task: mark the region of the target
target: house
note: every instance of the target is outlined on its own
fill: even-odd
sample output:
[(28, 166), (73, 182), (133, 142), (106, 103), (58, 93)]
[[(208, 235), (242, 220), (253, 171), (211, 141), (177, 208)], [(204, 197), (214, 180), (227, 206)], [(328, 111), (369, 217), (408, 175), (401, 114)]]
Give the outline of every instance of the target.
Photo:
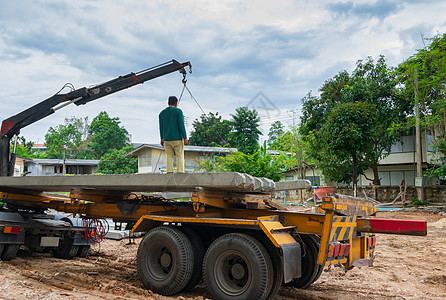
[(14, 172), (13, 176), (20, 176), (24, 173), (25, 167), (25, 161), (29, 159), (20, 156), (16, 156), (14, 168)]
[[(411, 136), (403, 136), (400, 142), (394, 143), (388, 156), (380, 160), (378, 166), (378, 174), (381, 179), (381, 185), (400, 185), (403, 181), (409, 186), (415, 185), (417, 159), (416, 158), (416, 147), (415, 138), (412, 134)], [(424, 173), (434, 165), (438, 164), (438, 158), (434, 156), (432, 144), (433, 138), (429, 133), (422, 134), (422, 164)], [(306, 166), (304, 171), (305, 179), (309, 180), (314, 186), (325, 185), (337, 185), (337, 183), (325, 180), (320, 169), (310, 166)], [(360, 175), (358, 185), (368, 185), (372, 184), (373, 174), (372, 168), (364, 171), (364, 175)], [(302, 170), (293, 169), (283, 172), (284, 177), (283, 180), (296, 180), (302, 177), (301, 174)], [(440, 184), (440, 179), (423, 177), (423, 185), (436, 185)]]
[[(24, 159), (24, 170), (27, 174), (27, 176), (49, 176), (54, 175), (63, 174), (63, 159)], [(96, 173), (98, 168), (99, 160), (70, 159), (66, 159), (65, 162), (66, 174), (91, 174)]]
[[(127, 157), (138, 157), (138, 173), (166, 173), (166, 153), (161, 145), (157, 144), (143, 144), (125, 155)], [(205, 160), (212, 160), (217, 156), (225, 156), (230, 153), (238, 150), (235, 148), (216, 147), (194, 146), (184, 146), (185, 172), (192, 172), (199, 166), (199, 162)], [(174, 165), (175, 163), (175, 157), (174, 159)]]
[(46, 148), (45, 144), (39, 144), (35, 143), (31, 148), (35, 153), (44, 153), (46, 151), (47, 147)]

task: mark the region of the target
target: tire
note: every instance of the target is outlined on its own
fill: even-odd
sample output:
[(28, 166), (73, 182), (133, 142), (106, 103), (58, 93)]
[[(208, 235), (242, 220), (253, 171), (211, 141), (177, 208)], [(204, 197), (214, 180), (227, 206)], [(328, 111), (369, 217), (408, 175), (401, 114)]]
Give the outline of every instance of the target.
[(258, 240), (259, 240), (266, 249), (271, 258), (272, 263), (273, 267), (273, 274), (274, 278), (273, 278), (271, 290), (265, 300), (272, 300), (280, 289), (282, 287), (284, 275), (283, 270), (283, 264), (282, 259), (279, 252), (279, 249), (273, 245), (269, 239), (263, 234), (252, 235)]
[[(317, 281), (320, 277), (324, 269), (324, 266), (322, 265), (318, 265), (319, 268), (317, 273), (315, 275), (311, 282), (311, 284)], [(317, 253), (319, 253), (320, 247), (320, 238), (316, 236), (308, 236), (311, 238), (315, 245), (317, 249)]]
[(318, 249), (314, 241), (310, 236), (301, 234), (300, 237), (303, 243), (302, 247), (303, 251), (302, 262), (302, 273), (300, 278), (296, 278), (291, 281), (289, 285), (300, 289), (304, 289), (311, 285), (315, 281), (315, 277), (316, 277), (320, 270), (319, 266), (317, 263)]
[(20, 246), (19, 244), (5, 244), (3, 248), (3, 250), (1, 254), (1, 259), (4, 261), (9, 261), (15, 258), (17, 254), (18, 250)]
[(2, 253), (3, 252), (4, 246), (4, 244), (0, 244), (0, 258)]
[(76, 255), (78, 257), (84, 258), (87, 257), (90, 249), (90, 245), (80, 245), (78, 251)]
[(270, 254), (273, 265), (273, 271), (274, 277), (272, 286), (270, 291), (266, 299), (266, 300), (270, 300), (274, 299), (275, 296), (282, 286), (284, 276), (282, 260), (279, 254), (277, 249), (274, 248), (276, 247), (271, 247), (275, 249), (268, 249), (269, 254)]
[(73, 246), (74, 238), (68, 235), (65, 235), (60, 241), (59, 246), (55, 249), (53, 251), (53, 256), (57, 258), (66, 259), (71, 259), (75, 257), (79, 250), (79, 246), (78, 245), (74, 245)]
[(203, 265), (203, 272), (205, 284), (213, 298), (221, 300), (229, 299), (233, 300), (238, 299), (264, 299), (268, 296), (271, 289), (274, 277), (273, 268), (270, 256), (262, 244), (257, 240), (249, 235), (238, 233), (231, 233), (222, 236), (214, 241), (208, 249), (205, 255)]
[(140, 243), (137, 254), (137, 267), (139, 276), (144, 285), (149, 289), (156, 293), (168, 296), (178, 293), (185, 288), (190, 281), (193, 272), (194, 260), (193, 249), (191, 243), (184, 233), (175, 228), (165, 226), (161, 226), (153, 229), (148, 232)]
[(205, 249), (202, 239), (198, 235), (193, 229), (185, 227), (184, 226), (181, 230), (187, 237), (191, 243), (193, 251), (194, 261), (191, 279), (182, 291), (189, 292), (199, 283), (202, 278), (202, 274), (203, 260)]

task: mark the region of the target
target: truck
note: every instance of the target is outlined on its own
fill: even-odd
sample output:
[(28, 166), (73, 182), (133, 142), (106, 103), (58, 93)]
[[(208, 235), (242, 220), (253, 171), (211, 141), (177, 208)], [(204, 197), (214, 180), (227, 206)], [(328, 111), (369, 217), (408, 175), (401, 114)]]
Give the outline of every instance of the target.
[[(2, 156), (0, 184), (0, 201), (4, 203), (0, 217), (0, 243), (2, 259), (12, 259), (16, 254), (18, 245), (33, 245), (37, 248), (54, 247), (60, 252), (71, 254), (57, 257), (71, 258), (79, 253), (81, 245), (85, 255), (92, 240), (81, 232), (99, 232), (90, 224), (97, 224), (97, 218), (109, 218), (135, 233), (143, 234), (136, 256), (138, 274), (143, 284), (152, 291), (166, 296), (192, 290), (202, 279), (211, 296), (216, 299), (273, 299), (283, 284), (305, 289), (317, 280), (325, 268), (340, 267), (347, 269), (373, 264), (378, 233), (425, 236), (427, 232), (426, 221), (382, 219), (376, 217), (376, 207), (372, 200), (330, 193), (321, 196), (321, 202), (314, 211), (295, 211), (274, 203), (272, 194), (277, 191), (309, 188), (309, 182), (305, 180), (281, 183), (240, 173), (141, 174), (57, 176), (10, 177), (12, 156), (9, 152), (9, 147), (2, 146)], [(191, 200), (175, 200), (162, 196), (164, 192), (188, 192)], [(191, 64), (172, 61), (169, 71), (178, 70), (185, 74), (184, 68)], [(85, 103), (88, 92), (74, 92), (69, 98)], [(72, 214), (79, 218), (58, 217), (49, 214), (48, 210)], [(9, 118), (6, 127), (16, 132), (22, 127)], [(129, 74), (129, 81), (138, 83), (142, 81)], [(39, 118), (35, 117), (21, 124), (30, 124)], [(65, 230), (54, 230), (55, 225), (65, 226)], [(75, 243), (77, 233), (84, 244)], [(35, 219), (44, 220), (34, 227)]]
[[(25, 245), (30, 249), (36, 251), (52, 251), (55, 257), (69, 259), (75, 256), (85, 257), (92, 242), (87, 236), (81, 234), (81, 218), (68, 218), (63, 215), (46, 213), (44, 209), (38, 209), (24, 206), (19, 208), (13, 203), (5, 203), (0, 200), (0, 259), (9, 261), (15, 257), (20, 245)], [(17, 144), (17, 137), (21, 129), (45, 117), (70, 104), (83, 105), (92, 101), (158, 77), (177, 71), (182, 72), (185, 81), (186, 72), (185, 68), (191, 68), (190, 62), (180, 63), (175, 60), (135, 73), (131, 73), (88, 88), (73, 89), (68, 93), (58, 93), (15, 115), (3, 120), (0, 131), (0, 178), (12, 176), (14, 172), (14, 168), (16, 157), (15, 151)], [(20, 192), (30, 194), (29, 190), (21, 188)], [(14, 139), (13, 151), (10, 150), (10, 143)], [(64, 86), (73, 86), (68, 84)]]

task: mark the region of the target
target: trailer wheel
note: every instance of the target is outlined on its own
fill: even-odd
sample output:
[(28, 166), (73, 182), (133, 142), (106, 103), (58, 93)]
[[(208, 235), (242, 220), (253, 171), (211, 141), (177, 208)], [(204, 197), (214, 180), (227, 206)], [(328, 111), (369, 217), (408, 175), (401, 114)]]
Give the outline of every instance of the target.
[(191, 243), (193, 251), (194, 261), (191, 279), (183, 290), (183, 291), (187, 292), (192, 290), (199, 282), (202, 278), (202, 272), (203, 260), (205, 249), (202, 239), (198, 235), (193, 229), (186, 227), (182, 227), (181, 231), (184, 232), (187, 237)]
[(238, 233), (231, 233), (222, 236), (213, 242), (208, 249), (205, 255), (203, 266), (204, 281), (213, 298), (218, 299), (265, 299), (268, 295), (272, 287), (274, 277), (271, 259), (268, 253), (262, 244), (257, 240), (249, 235)]
[(137, 269), (142, 282), (146, 287), (154, 292), (164, 295), (171, 295), (180, 292), (190, 282), (193, 270), (194, 262), (193, 249), (191, 243), (184, 233), (175, 228), (163, 226), (152, 229), (148, 232), (140, 243), (137, 254)]
[(79, 250), (79, 246), (77, 245), (73, 245), (74, 239), (74, 238), (68, 235), (65, 235), (61, 240), (60, 238), (59, 246), (55, 249), (53, 251), (53, 256), (57, 258), (66, 259), (71, 259), (75, 257)]
[(302, 289), (306, 288), (317, 279), (316, 277), (320, 270), (321, 265), (320, 267), (317, 263), (318, 251), (317, 245), (314, 239), (307, 235), (300, 235), (300, 239), (301, 238), (304, 245), (302, 245), (303, 252), (302, 261), (302, 277), (294, 279), (288, 284), (291, 286)]
[(13, 259), (16, 257), (18, 250), (20, 246), (19, 244), (5, 244), (2, 252), (1, 253), (1, 259), (4, 261), (8, 261)]
[(273, 270), (274, 278), (271, 289), (266, 299), (267, 300), (272, 300), (280, 289), (282, 285), (284, 276), (283, 269), (282, 261), (277, 249), (268, 249), (273, 263)]
[(282, 259), (281, 258), (279, 251), (264, 234), (255, 234), (254, 237), (261, 242), (268, 252), (271, 258), (272, 262), (274, 278), (272, 282), (272, 286), (270, 291), (265, 300), (272, 300), (280, 289), (282, 287), (284, 275)]
[(84, 258), (87, 257), (90, 249), (90, 245), (80, 245), (78, 251), (76, 255), (78, 257)]
[(4, 244), (0, 244), (0, 258), (2, 253), (3, 252), (4, 246)]
[[(320, 277), (323, 271), (324, 267), (323, 265), (318, 265), (318, 270), (315, 275), (313, 279), (311, 280), (311, 284), (317, 281)], [(308, 236), (311, 238), (315, 245), (317, 250), (317, 253), (319, 253), (320, 247), (320, 238), (317, 236)], [(316, 259), (317, 261), (317, 258)]]

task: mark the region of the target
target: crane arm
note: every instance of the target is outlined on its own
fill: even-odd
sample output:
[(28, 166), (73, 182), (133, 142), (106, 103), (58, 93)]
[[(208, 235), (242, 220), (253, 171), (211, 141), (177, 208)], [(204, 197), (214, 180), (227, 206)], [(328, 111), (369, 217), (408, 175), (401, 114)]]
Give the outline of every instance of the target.
[(185, 69), (188, 65), (191, 71), (191, 66), (190, 62), (180, 63), (175, 60), (170, 62), (163, 64), (135, 73), (131, 73), (94, 86), (89, 88), (84, 87), (65, 94), (57, 94), (3, 121), (0, 130), (0, 176), (12, 176), (15, 162), (15, 156), (10, 154), (10, 141), (13, 136), (19, 134), (21, 129), (35, 122), (52, 114), (57, 110), (71, 103), (78, 105), (83, 105), (92, 101), (155, 78), (177, 71), (180, 71), (185, 77), (186, 73)]

